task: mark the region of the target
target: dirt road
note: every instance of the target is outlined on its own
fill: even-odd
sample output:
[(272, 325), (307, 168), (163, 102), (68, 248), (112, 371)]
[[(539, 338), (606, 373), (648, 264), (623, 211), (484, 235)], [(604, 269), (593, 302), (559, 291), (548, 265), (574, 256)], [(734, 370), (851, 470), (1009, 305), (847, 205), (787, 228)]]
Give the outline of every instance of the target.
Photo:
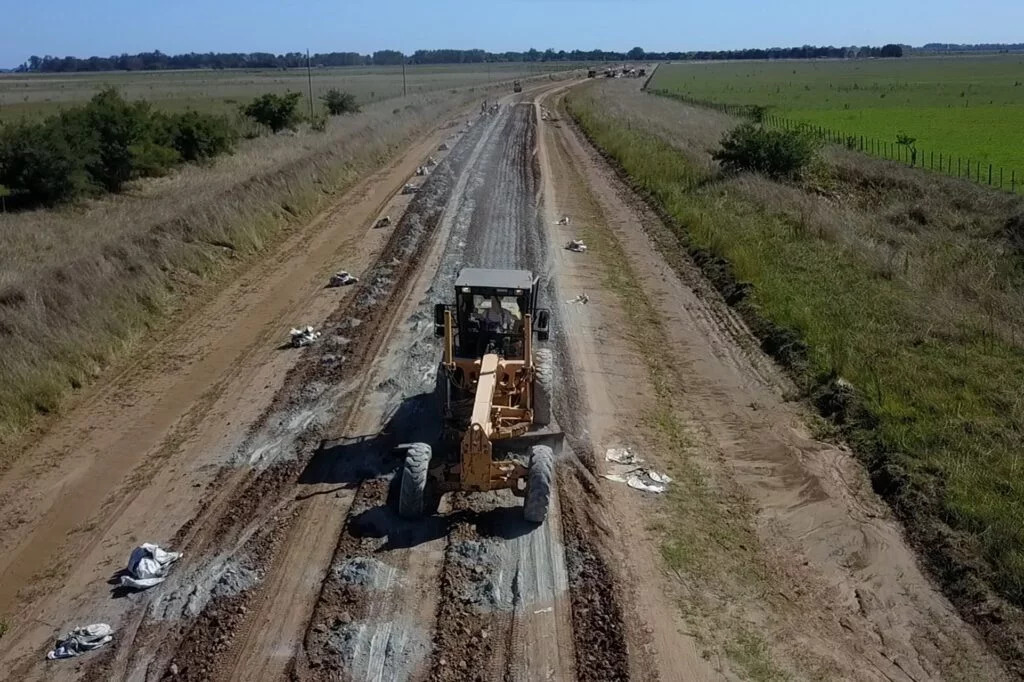
[[(809, 437), (801, 410), (783, 399), (787, 384), (658, 225), (558, 111), (565, 85), (549, 85), (502, 99), (499, 112), (437, 131), (340, 201), (334, 210), (292, 237), (266, 265), (243, 278), (59, 424), (1, 478), (0, 613), (11, 615), (0, 664), (14, 679), (373, 680), (673, 680), (756, 678), (759, 670), (826, 679), (999, 679), (1003, 672), (921, 575), (896, 526), (867, 488), (849, 453)], [(432, 333), (432, 305), (449, 299), (456, 270), (466, 266), (532, 268), (547, 283), (543, 302), (553, 309), (560, 388), (556, 416), (569, 437), (551, 515), (539, 529), (521, 522), (521, 502), (509, 494), (447, 495), (429, 520), (405, 522), (393, 513), (397, 443), (434, 438), (438, 419), (433, 395), (438, 349)], [(732, 523), (714, 539), (730, 547), (713, 571), (697, 562), (665, 570), (681, 508), (698, 490), (722, 493), (688, 522)], [(125, 595), (105, 584), (137, 542), (156, 541), (186, 554), (166, 583), (145, 593)], [(676, 479), (670, 495), (650, 495), (601, 478), (610, 447), (633, 447)], [(54, 631), (99, 620), (117, 627), (115, 645), (72, 662), (40, 661)], [(308, 322), (325, 330), (318, 344), (300, 351), (280, 347), (287, 327)], [(441, 161), (411, 198), (394, 194), (430, 153)], [(326, 275), (341, 266), (361, 276), (356, 287), (325, 290)], [(564, 242), (581, 234), (592, 246), (586, 255), (564, 251)], [(381, 214), (391, 215), (391, 226), (373, 228)]]

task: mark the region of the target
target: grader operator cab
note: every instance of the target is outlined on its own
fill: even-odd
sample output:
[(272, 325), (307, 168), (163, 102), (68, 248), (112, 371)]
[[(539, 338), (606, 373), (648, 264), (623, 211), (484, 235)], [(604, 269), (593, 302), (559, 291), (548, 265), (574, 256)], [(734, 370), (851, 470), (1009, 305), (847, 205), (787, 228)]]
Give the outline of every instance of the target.
[(399, 513), (407, 518), (422, 515), (429, 481), (433, 497), (447, 491), (492, 491), (506, 488), (524, 499), (524, 519), (540, 524), (547, 515), (553, 481), (555, 459), (562, 446), (563, 434), (552, 426), (553, 366), (552, 351), (535, 347), (534, 340), (547, 341), (549, 333), (550, 311), (537, 307), (538, 279), (528, 270), (464, 269), (458, 274), (455, 303), (435, 306), (435, 334), (444, 341), (437, 377), (437, 393), (442, 417), (441, 453), (424, 443), (407, 444), (399, 498)]

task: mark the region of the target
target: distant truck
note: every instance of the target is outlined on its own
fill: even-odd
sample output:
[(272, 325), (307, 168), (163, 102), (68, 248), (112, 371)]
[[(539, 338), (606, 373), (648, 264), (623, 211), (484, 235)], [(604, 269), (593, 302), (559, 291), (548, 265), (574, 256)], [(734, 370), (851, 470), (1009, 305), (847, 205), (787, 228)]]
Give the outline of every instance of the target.
[(522, 92), (522, 86), (520, 81), (516, 79), (513, 83), (513, 92), (518, 93)]

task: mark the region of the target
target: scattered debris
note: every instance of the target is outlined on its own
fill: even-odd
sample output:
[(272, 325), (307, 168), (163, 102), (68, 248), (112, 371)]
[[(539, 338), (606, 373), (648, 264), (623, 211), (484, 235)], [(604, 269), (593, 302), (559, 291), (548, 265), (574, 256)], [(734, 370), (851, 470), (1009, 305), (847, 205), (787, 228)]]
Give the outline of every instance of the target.
[(346, 271), (339, 271), (331, 277), (329, 285), (332, 287), (346, 286), (359, 282), (358, 278), (353, 276)]
[(626, 483), (629, 487), (636, 489), (659, 494), (666, 492), (671, 481), (671, 477), (649, 470), (645, 470), (637, 474), (632, 475), (627, 478)]
[(611, 448), (606, 451), (606, 461), (614, 463), (616, 466), (610, 468), (609, 473), (604, 474), (603, 478), (619, 483), (624, 483), (630, 487), (636, 489), (659, 494), (666, 492), (672, 480), (669, 476), (655, 471), (637, 466), (644, 463), (644, 459), (627, 448)]
[(439, 147), (439, 151), (447, 151), (451, 148), (448, 144), (443, 142)]
[(570, 304), (575, 303), (587, 304), (590, 298), (584, 293), (579, 295), (575, 298), (565, 302)]
[(107, 623), (97, 623), (74, 629), (61, 638), (57, 640), (54, 649), (47, 653), (46, 658), (50, 660), (63, 659), (79, 656), (83, 653), (96, 649), (112, 641), (113, 630)]
[(609, 448), (606, 452), (606, 461), (614, 462), (618, 464), (629, 465), (641, 464), (644, 460), (627, 448)]
[(437, 161), (431, 156), (426, 160), (426, 165), (429, 167), (435, 166), (437, 165)]
[(145, 543), (133, 549), (125, 572), (121, 577), (121, 586), (137, 589), (146, 589), (164, 581), (171, 565), (183, 555), (179, 552), (169, 552), (153, 544)]
[(578, 239), (574, 239), (567, 243), (565, 248), (568, 250), (579, 253), (583, 253), (587, 251), (588, 248), (582, 240)]
[(375, 228), (380, 228), (388, 226), (391, 224), (391, 219), (389, 215), (387, 215), (375, 222)]
[(402, 195), (413, 194), (418, 192), (419, 187), (411, 184), (405, 184), (402, 190)]
[(533, 614), (536, 615), (543, 613), (548, 613), (553, 612), (553, 607), (549, 607), (537, 610), (534, 611)]
[(566, 226), (570, 224), (571, 220), (569, 216), (563, 216), (557, 223), (557, 225), (561, 225)]
[(321, 336), (321, 332), (317, 331), (311, 325), (300, 329), (293, 328), (290, 332), (291, 342), (292, 346), (296, 348), (311, 345), (314, 341)]
[(419, 166), (416, 171), (416, 175), (419, 176), (423, 176), (427, 175), (429, 171), (427, 167), (425, 166)]

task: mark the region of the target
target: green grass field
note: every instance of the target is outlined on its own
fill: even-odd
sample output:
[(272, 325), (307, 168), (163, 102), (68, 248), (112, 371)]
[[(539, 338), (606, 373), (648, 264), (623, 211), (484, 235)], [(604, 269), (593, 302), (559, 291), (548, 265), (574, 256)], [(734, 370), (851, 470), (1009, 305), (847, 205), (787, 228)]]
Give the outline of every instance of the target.
[(796, 61), (673, 64), (659, 67), (650, 88), (668, 90), (719, 103), (768, 106), (777, 115), (893, 143), (898, 132), (905, 132), (918, 139), (917, 146), (927, 154), (958, 157), (1004, 169), (1007, 181), (1013, 169), (1019, 182), (1024, 176), (1024, 147), (1018, 143), (1024, 123), (1024, 55), (992, 55), (986, 56), (907, 58), (896, 60)]
[[(209, 70), (48, 74), (0, 74), (0, 121), (53, 113), (62, 107), (86, 100), (102, 87), (108, 85), (117, 86), (128, 99), (146, 99), (159, 108), (174, 111), (190, 108), (217, 113), (237, 112), (238, 105), (266, 92), (308, 91), (306, 69), (268, 70)], [(407, 66), (406, 78), (409, 95), (505, 80), (580, 67), (576, 64), (515, 64)], [(379, 66), (312, 69), (312, 86), (315, 98), (332, 87), (351, 92), (364, 104), (400, 96), (404, 90), (401, 66)]]

